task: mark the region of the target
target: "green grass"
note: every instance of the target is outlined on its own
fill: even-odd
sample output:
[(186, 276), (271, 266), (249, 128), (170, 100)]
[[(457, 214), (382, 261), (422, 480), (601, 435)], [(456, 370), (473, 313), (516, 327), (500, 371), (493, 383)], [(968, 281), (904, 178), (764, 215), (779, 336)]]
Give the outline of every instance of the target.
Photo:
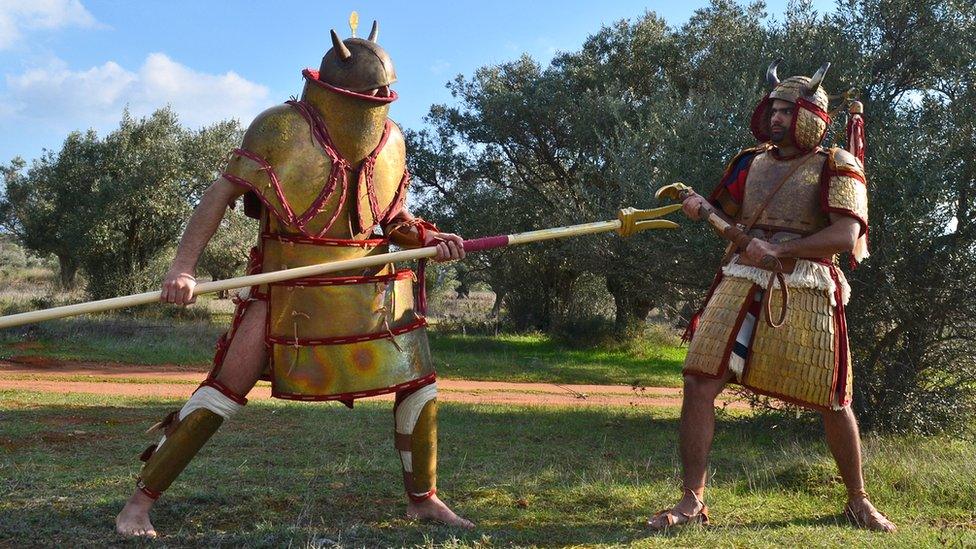
[(18, 328), (0, 333), (0, 355), (7, 357), (26, 355), (71, 360), (148, 364), (206, 365), (211, 362), (217, 337), (225, 329), (202, 321), (176, 322), (163, 320), (129, 319), (65, 319), (32, 326), (26, 329)]
[[(639, 384), (645, 386), (681, 386), (680, 371), (686, 349), (666, 344), (647, 345), (637, 354), (629, 350), (569, 349), (542, 335), (469, 336), (439, 333), (434, 328), (430, 332), (430, 341), (436, 367), (440, 375), (449, 378), (504, 381), (603, 384)], [(133, 319), (68, 319), (34, 326), (26, 332), (21, 328), (0, 333), (0, 356), (32, 355), (68, 360), (99, 361), (138, 364), (174, 364), (206, 367), (212, 360), (215, 341), (224, 328), (207, 322)]]
[[(840, 516), (844, 493), (819, 433), (766, 424), (752, 417), (720, 416), (707, 498), (715, 526), (705, 529), (690, 527), (665, 535), (649, 535), (641, 526), (648, 514), (670, 504), (678, 494), (675, 410), (548, 409), (498, 406), (441, 405), (439, 489), (447, 502), (480, 525), (473, 533), (404, 520), (397, 459), (392, 449), (390, 403), (360, 402), (352, 412), (338, 405), (262, 401), (253, 403), (224, 427), (158, 504), (152, 518), (163, 537), (153, 545), (170, 546), (432, 546), (608, 546), (824, 546), (845, 547), (969, 545), (976, 543), (976, 445), (946, 438), (866, 438), (867, 484), (876, 502), (900, 525), (900, 533), (890, 536), (855, 530)], [(112, 521), (131, 489), (137, 454), (153, 439), (142, 430), (180, 403), (173, 401), (0, 391), (0, 540), (11, 546), (101, 546), (123, 543), (112, 532)]]
[(651, 349), (646, 359), (625, 350), (613, 351), (597, 349), (569, 349), (542, 335), (520, 335), (502, 334), (493, 337), (485, 336), (441, 335), (434, 332), (431, 336), (431, 348), (439, 374), (446, 377), (478, 380), (599, 384), (628, 384), (637, 383), (644, 386), (681, 386), (681, 371), (686, 349), (672, 346), (662, 346)]

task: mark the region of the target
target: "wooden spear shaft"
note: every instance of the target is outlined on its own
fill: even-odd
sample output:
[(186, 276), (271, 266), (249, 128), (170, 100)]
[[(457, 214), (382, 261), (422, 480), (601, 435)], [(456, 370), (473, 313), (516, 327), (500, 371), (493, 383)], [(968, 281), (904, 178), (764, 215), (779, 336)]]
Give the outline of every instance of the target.
[[(486, 237), (465, 241), (464, 246), (466, 252), (473, 252), (513, 245), (606, 232), (616, 230), (625, 236), (641, 230), (677, 228), (678, 224), (665, 220), (641, 221), (675, 211), (669, 207), (652, 210), (621, 209), (620, 219), (533, 231), (515, 234)], [(316, 276), (334, 272), (354, 270), (398, 262), (403, 262), (434, 257), (437, 253), (435, 246), (386, 253), (360, 258), (293, 268), (197, 284), (192, 295), (197, 295)], [(161, 297), (161, 291), (153, 291), (0, 317), (0, 329), (67, 317), (131, 307), (158, 302)]]

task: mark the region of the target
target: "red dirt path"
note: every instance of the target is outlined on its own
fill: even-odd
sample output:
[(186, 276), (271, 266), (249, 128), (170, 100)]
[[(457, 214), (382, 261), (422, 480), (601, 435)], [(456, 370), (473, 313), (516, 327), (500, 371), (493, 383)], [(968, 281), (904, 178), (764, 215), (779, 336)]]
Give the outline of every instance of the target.
[[(34, 357), (18, 357), (0, 362), (0, 390), (19, 390), (128, 396), (187, 398), (208, 370), (171, 365), (144, 365), (67, 361)], [(642, 388), (620, 385), (571, 385), (547, 383), (518, 383), (448, 379), (440, 378), (438, 382), (438, 399), (445, 402), (542, 406), (676, 407), (681, 405), (681, 390), (677, 388), (648, 387)], [(270, 399), (271, 385), (262, 382), (249, 393), (248, 399)], [(745, 402), (728, 400), (728, 405), (735, 408), (746, 408)], [(393, 394), (374, 398), (392, 400)]]

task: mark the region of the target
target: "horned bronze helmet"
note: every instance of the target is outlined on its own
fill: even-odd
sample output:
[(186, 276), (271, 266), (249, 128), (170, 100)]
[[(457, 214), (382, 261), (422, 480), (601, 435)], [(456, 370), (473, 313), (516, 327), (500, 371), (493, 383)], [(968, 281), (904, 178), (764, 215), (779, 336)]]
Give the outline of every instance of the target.
[(369, 38), (363, 39), (354, 37), (341, 40), (335, 30), (330, 30), (333, 46), (324, 56), (319, 70), (319, 80), (335, 87), (359, 93), (390, 85), (397, 80), (392, 60), (385, 50), (377, 44), (378, 32), (378, 24), (374, 20)]
[(830, 66), (829, 62), (823, 64), (816, 72), (813, 77), (799, 76), (792, 76), (780, 82), (777, 73), (777, 66), (782, 60), (781, 58), (773, 61), (767, 69), (766, 78), (771, 90), (768, 96), (773, 99), (779, 99), (796, 103), (798, 98), (802, 98), (818, 106), (821, 110), (828, 111), (828, 94), (821, 84)]
[(760, 142), (770, 140), (769, 123), (770, 108), (774, 100), (782, 100), (795, 104), (789, 138), (796, 147), (804, 151), (812, 150), (821, 144), (831, 121), (828, 112), (829, 96), (821, 84), (831, 63), (824, 63), (816, 72), (813, 77), (801, 76), (793, 76), (781, 81), (777, 74), (777, 68), (782, 59), (776, 59), (767, 67), (766, 80), (771, 90), (760, 102), (753, 114), (751, 125), (752, 132)]

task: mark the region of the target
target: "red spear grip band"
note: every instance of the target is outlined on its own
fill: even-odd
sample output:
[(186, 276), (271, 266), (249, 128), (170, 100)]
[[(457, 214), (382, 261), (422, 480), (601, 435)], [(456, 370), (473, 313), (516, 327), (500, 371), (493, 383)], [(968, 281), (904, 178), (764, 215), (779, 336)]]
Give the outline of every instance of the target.
[(509, 243), (509, 239), (507, 235), (500, 235), (494, 236), (485, 237), (464, 241), (463, 245), (465, 252), (474, 252), (492, 249), (507, 246)]

